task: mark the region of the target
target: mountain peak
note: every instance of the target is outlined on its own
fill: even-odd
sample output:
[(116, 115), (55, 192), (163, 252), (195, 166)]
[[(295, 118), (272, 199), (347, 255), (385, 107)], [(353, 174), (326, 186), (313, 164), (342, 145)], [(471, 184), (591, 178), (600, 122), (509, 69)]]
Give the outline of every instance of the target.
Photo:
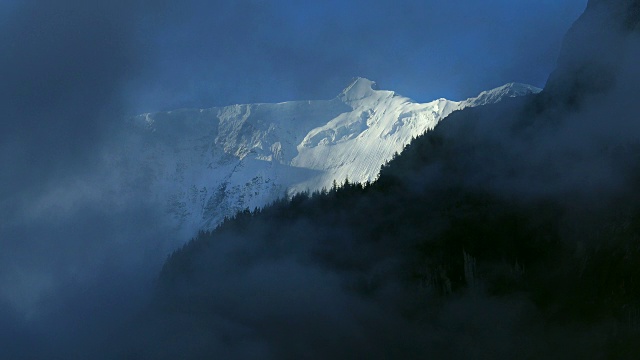
[(536, 89), (541, 90), (541, 89), (531, 85), (522, 83), (514, 82), (510, 82), (498, 88), (520, 89)]
[(465, 100), (466, 106), (478, 106), (498, 102), (505, 98), (512, 97), (518, 97), (533, 94), (537, 94), (543, 90), (531, 85), (512, 82), (493, 89), (481, 92), (478, 96)]
[(366, 97), (371, 95), (373, 91), (378, 90), (377, 84), (373, 81), (362, 77), (355, 77), (351, 82), (340, 94), (338, 97), (345, 101), (350, 101), (362, 99)]
[(494, 92), (492, 93), (500, 92), (510, 97), (522, 96), (534, 93), (538, 93), (542, 91), (542, 89), (536, 87), (531, 85), (516, 82), (512, 82), (488, 91), (486, 92)]

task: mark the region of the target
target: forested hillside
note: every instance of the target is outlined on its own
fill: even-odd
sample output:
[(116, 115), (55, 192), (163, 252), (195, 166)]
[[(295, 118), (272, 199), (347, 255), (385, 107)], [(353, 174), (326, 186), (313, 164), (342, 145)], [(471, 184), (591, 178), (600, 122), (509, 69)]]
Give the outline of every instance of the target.
[(281, 359), (372, 358), (520, 358), (535, 359), (636, 358), (640, 352), (640, 194), (640, 130), (637, 107), (640, 49), (638, 0), (593, 0), (566, 38), (558, 69), (541, 94), (453, 113), (432, 131), (414, 140), (402, 153), (382, 168), (379, 178), (371, 184), (341, 184), (324, 192), (297, 195), (290, 201), (282, 200), (262, 210), (241, 212), (211, 232), (204, 232), (169, 257), (159, 278), (155, 301), (143, 318), (147, 337), (163, 347), (151, 349), (136, 348), (140, 353), (169, 358), (181, 355), (195, 357), (216, 354), (229, 358), (262, 357)]

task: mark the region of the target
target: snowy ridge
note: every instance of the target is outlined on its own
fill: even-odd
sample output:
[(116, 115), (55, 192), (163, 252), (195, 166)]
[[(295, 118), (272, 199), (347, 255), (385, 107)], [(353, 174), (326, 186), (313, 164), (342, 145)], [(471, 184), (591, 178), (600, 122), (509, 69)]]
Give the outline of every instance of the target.
[(167, 211), (188, 236), (200, 229), (213, 227), (226, 217), (246, 208), (261, 207), (283, 196), (306, 190), (312, 191), (330, 187), (335, 179), (340, 184), (347, 178), (353, 182), (373, 181), (377, 176), (381, 166), (415, 137), (431, 129), (452, 112), (464, 108), (498, 102), (504, 98), (536, 93), (541, 90), (528, 85), (511, 83), (463, 101), (440, 99), (427, 103), (417, 103), (392, 91), (378, 90), (375, 83), (363, 78), (357, 78), (334, 99), (322, 101), (298, 101), (269, 104), (234, 105), (220, 108), (180, 110), (139, 115), (132, 120), (135, 145), (123, 155), (132, 158), (137, 170), (146, 174), (151, 192), (167, 205)]

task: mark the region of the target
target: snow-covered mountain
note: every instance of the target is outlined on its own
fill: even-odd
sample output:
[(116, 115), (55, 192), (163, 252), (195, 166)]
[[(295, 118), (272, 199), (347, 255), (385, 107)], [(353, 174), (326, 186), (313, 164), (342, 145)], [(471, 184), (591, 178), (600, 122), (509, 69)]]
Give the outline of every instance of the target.
[(540, 89), (527, 85), (512, 83), (482, 93), (477, 97), (461, 101), (441, 99), (426, 103), (417, 103), (392, 91), (377, 90), (375, 82), (358, 77), (334, 99), (318, 101), (296, 101), (271, 104), (234, 105), (220, 108), (192, 109), (143, 114), (134, 118), (132, 134), (137, 142), (125, 151), (133, 160), (136, 170), (146, 174), (151, 192), (167, 205), (167, 210), (189, 237), (199, 229), (212, 228), (222, 220), (240, 210), (264, 206), (280, 197), (307, 190), (313, 191), (331, 187), (335, 179), (340, 184), (347, 178), (354, 183), (375, 180), (381, 167), (415, 137), (431, 129), (454, 110), (498, 102), (504, 98), (537, 93)]

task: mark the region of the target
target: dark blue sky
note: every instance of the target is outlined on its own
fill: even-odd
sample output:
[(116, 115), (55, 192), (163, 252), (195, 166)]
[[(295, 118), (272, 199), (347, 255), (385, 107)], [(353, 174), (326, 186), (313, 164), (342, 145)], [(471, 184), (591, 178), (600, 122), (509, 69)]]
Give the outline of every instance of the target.
[[(338, 1), (247, 0), (225, 1), (190, 0), (177, 2), (162, 0), (114, 1), (110, 2), (63, 0), (50, 5), (33, 0), (18, 1), (4, 0), (0, 5), (0, 26), (3, 51), (0, 66), (20, 87), (34, 88), (33, 78), (54, 79), (38, 94), (19, 94), (27, 103), (33, 100), (30, 96), (53, 98), (76, 91), (101, 93), (95, 99), (102, 103), (123, 99), (128, 113), (192, 106), (200, 107), (253, 102), (275, 102), (296, 99), (324, 99), (333, 97), (355, 76), (364, 76), (376, 81), (382, 87), (422, 101), (443, 97), (461, 99), (510, 81), (519, 81), (542, 87), (553, 68), (563, 34), (586, 6), (586, 0), (494, 0), (481, 2), (468, 0)], [(79, 101), (83, 107), (88, 101)]]
[(461, 99), (513, 80), (543, 86), (554, 65), (564, 32), (583, 10), (587, 0), (516, 0), (471, 1), (453, 0), (339, 1), (245, 0), (227, 1), (109, 0), (0, 0), (0, 162), (3, 168), (0, 174), (0, 272), (13, 287), (12, 273), (62, 274), (72, 261), (93, 261), (91, 253), (111, 257), (101, 246), (124, 236), (106, 232), (103, 237), (89, 236), (101, 223), (131, 223), (131, 234), (154, 220), (130, 220), (130, 212), (146, 200), (128, 195), (120, 212), (106, 211), (102, 202), (85, 199), (68, 210), (68, 222), (52, 220), (38, 208), (44, 199), (53, 204), (74, 202), (75, 179), (101, 173), (99, 167), (108, 146), (121, 144), (118, 127), (129, 114), (186, 107), (206, 107), (242, 103), (333, 98), (356, 75), (376, 80), (380, 86), (424, 102), (437, 98)]
[(51, 177), (70, 176), (75, 170), (85, 171), (105, 140), (114, 138), (113, 132), (127, 115), (186, 107), (207, 107), (241, 103), (334, 98), (356, 75), (373, 79), (382, 89), (389, 89), (422, 102), (442, 97), (459, 100), (511, 81), (543, 86), (555, 63), (563, 35), (586, 6), (586, 0), (494, 0), (481, 2), (468, 0), (340, 1), (245, 0), (227, 1), (189, 0), (182, 1), (154, 0), (59, 0), (55, 2), (4, 0), (0, 2), (0, 110), (0, 160), (8, 170), (0, 174), (0, 198), (8, 199), (32, 187), (42, 187)]
[[(543, 86), (555, 63), (564, 33), (584, 9), (588, 0), (398, 0), (394, 1), (192, 0), (0, 0), (0, 245), (0, 349), (11, 356), (11, 345), (18, 354), (24, 347), (13, 339), (14, 333), (32, 348), (38, 348), (29, 337), (20, 334), (22, 315), (35, 311), (41, 320), (34, 334), (54, 334), (51, 344), (78, 343), (93, 335), (85, 329), (109, 323), (112, 308), (132, 306), (130, 297), (119, 299), (119, 294), (130, 294), (150, 282), (166, 253), (160, 245), (177, 239), (161, 225), (158, 205), (134, 191), (128, 178), (118, 179), (104, 161), (105, 154), (125, 141), (118, 127), (129, 114), (186, 107), (207, 107), (241, 103), (333, 98), (355, 76), (369, 77), (383, 87), (423, 102), (437, 98), (462, 99), (513, 80)], [(123, 192), (114, 195), (106, 190), (123, 187)]]
[(138, 45), (144, 48), (145, 75), (136, 79), (135, 104), (141, 110), (165, 109), (183, 106), (207, 106), (254, 102), (274, 102), (295, 99), (323, 99), (332, 97), (355, 76), (364, 76), (376, 81), (383, 88), (393, 90), (420, 101), (443, 97), (461, 99), (510, 81), (524, 82), (543, 87), (549, 73), (553, 68), (563, 34), (586, 6), (586, 0), (456, 1), (426, 0), (386, 1), (288, 1), (284, 0), (216, 2), (196, 0), (166, 5), (140, 22)]
[(474, 1), (467, 0), (339, 1), (245, 0), (227, 1), (189, 0), (181, 1), (155, 0), (60, 0), (53, 2), (34, 0), (1, 0), (0, 5), (0, 110), (0, 160), (7, 171), (0, 172), (0, 201), (15, 204), (11, 198), (35, 191), (53, 180), (86, 170), (99, 154), (101, 144), (114, 137), (115, 128), (127, 115), (186, 107), (206, 107), (244, 103), (333, 98), (355, 75), (374, 79), (381, 88), (392, 90), (421, 102), (443, 97), (459, 100), (511, 81), (543, 86), (555, 63), (564, 33), (584, 9), (588, 0), (508, 0)]

